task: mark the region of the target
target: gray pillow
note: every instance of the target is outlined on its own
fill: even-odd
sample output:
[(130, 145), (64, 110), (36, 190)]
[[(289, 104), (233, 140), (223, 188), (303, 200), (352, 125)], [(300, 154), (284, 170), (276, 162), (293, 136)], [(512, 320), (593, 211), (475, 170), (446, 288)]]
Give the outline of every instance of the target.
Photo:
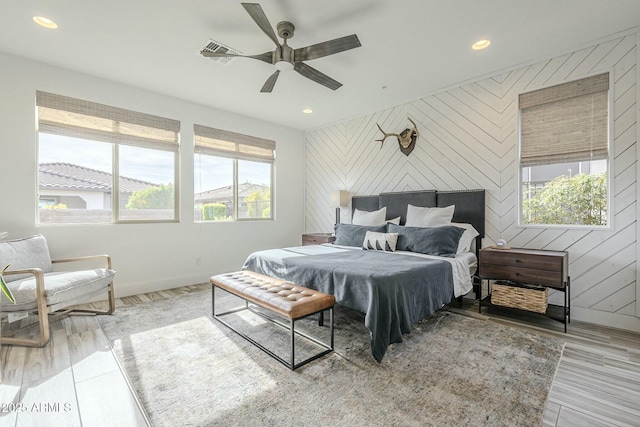
[(411, 227), (388, 224), (388, 231), (392, 233), (398, 233), (398, 238), (396, 250), (401, 250), (438, 256), (447, 257), (455, 257), (460, 239), (465, 230), (461, 228), (453, 226), (427, 227)]
[(386, 230), (386, 225), (372, 226), (364, 226), (340, 223), (335, 225), (335, 233), (336, 239), (333, 243), (337, 245), (349, 246), (362, 247), (365, 237), (367, 231), (378, 232), (384, 233)]
[[(36, 235), (14, 240), (0, 241), (0, 271), (8, 264), (10, 264), (9, 270), (17, 270), (33, 268), (38, 268), (42, 269), (44, 273), (51, 272), (53, 268), (48, 247), (45, 238), (41, 235)], [(7, 275), (3, 278), (8, 282), (30, 277), (34, 277), (30, 274), (22, 275)]]

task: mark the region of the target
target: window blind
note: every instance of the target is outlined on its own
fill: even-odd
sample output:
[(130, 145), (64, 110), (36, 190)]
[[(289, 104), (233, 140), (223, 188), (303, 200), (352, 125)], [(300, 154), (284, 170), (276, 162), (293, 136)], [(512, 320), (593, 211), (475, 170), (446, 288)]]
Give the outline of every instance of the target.
[(609, 72), (519, 95), (519, 101), (521, 128), (521, 166), (524, 167), (605, 159), (608, 158), (608, 106)]
[(195, 146), (194, 152), (197, 154), (203, 154), (237, 159), (266, 162), (273, 162), (275, 158), (275, 149), (276, 145), (275, 141), (265, 139), (194, 124)]
[(40, 132), (72, 137), (160, 150), (177, 152), (179, 148), (179, 140), (180, 122), (175, 120), (87, 101), (40, 91), (36, 91), (36, 105), (38, 109), (38, 123)]

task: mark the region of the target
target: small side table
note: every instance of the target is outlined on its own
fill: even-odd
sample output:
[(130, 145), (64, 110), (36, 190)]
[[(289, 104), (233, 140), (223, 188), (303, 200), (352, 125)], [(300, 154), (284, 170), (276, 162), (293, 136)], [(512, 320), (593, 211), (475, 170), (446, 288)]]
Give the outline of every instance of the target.
[(335, 240), (335, 236), (331, 233), (308, 233), (302, 235), (302, 245), (315, 245), (327, 243), (333, 243)]
[(491, 280), (503, 280), (521, 284), (533, 284), (556, 290), (564, 293), (564, 304), (561, 306), (549, 304), (545, 315), (564, 324), (564, 331), (567, 332), (567, 323), (570, 323), (570, 278), (568, 270), (568, 251), (558, 251), (514, 248), (506, 249), (482, 248), (479, 252), (479, 273), (480, 281), (487, 280), (489, 292), (485, 298), (480, 298), (479, 305), (479, 313), (483, 306), (496, 307), (491, 301)]

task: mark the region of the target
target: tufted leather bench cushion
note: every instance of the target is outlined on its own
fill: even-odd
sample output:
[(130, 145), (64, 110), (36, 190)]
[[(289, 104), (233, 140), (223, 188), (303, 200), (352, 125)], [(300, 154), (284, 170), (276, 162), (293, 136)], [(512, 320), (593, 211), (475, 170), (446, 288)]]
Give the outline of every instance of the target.
[(240, 271), (222, 274), (211, 277), (212, 284), (262, 307), (273, 311), (290, 319), (296, 319), (333, 307), (335, 300), (334, 296), (292, 284), (288, 282), (249, 271)]

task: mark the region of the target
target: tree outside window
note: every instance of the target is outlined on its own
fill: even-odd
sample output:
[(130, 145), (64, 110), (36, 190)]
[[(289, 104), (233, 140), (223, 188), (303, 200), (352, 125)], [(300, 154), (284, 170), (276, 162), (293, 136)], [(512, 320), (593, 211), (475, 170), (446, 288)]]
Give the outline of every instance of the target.
[(523, 222), (529, 224), (554, 224), (577, 225), (600, 226), (607, 225), (607, 195), (608, 191), (607, 175), (606, 171), (598, 173), (581, 173), (574, 175), (564, 175), (558, 176), (549, 181), (537, 185), (531, 182), (523, 182), (522, 197), (522, 214)]

